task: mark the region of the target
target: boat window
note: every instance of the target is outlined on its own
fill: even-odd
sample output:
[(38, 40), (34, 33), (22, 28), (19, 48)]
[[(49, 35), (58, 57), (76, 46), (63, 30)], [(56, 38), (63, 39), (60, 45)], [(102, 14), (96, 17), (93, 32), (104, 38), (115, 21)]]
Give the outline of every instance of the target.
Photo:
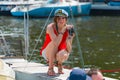
[(48, 3), (54, 3), (58, 2), (58, 0), (48, 0)]

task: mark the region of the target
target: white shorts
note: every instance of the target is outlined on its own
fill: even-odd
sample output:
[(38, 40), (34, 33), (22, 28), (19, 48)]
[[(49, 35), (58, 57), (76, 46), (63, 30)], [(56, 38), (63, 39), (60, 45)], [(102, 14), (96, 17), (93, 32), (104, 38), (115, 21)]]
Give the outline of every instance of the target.
[(42, 57), (46, 60), (48, 60), (46, 56), (46, 50), (45, 48), (42, 52)]

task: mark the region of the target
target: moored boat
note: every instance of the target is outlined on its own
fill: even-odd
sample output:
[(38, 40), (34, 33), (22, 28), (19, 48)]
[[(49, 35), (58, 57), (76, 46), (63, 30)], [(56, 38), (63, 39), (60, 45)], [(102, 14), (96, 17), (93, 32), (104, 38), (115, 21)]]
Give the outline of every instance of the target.
[(113, 6), (120, 6), (120, 1), (112, 1), (108, 2), (108, 5)]
[(111, 1), (106, 3), (96, 3), (92, 4), (91, 11), (90, 10), (90, 15), (104, 15), (109, 16), (107, 15), (112, 16), (119, 16), (120, 14), (120, 1), (114, 1), (116, 0), (112, 1), (114, 0)]
[[(70, 16), (71, 13), (71, 11), (74, 16), (85, 15), (89, 15), (89, 14), (91, 7), (91, 2), (80, 2), (72, 0), (66, 0), (68, 1), (63, 0), (61, 1), (53, 2), (49, 1), (45, 3), (36, 5), (32, 5), (28, 6), (28, 9), (27, 7), (21, 8), (22, 9), (18, 11), (18, 7), (16, 7), (11, 10), (11, 14), (14, 16), (24, 16), (19, 14), (22, 13), (27, 13), (28, 11), (29, 16), (34, 17), (46, 17), (51, 16), (52, 17), (53, 16), (56, 9), (65, 9), (69, 14)], [(35, 6), (37, 7), (34, 7)]]
[(45, 0), (17, 0), (11, 1), (13, 0), (9, 0), (5, 1), (7, 0), (3, 0), (1, 1), (0, 2), (0, 15), (11, 15), (10, 10), (14, 8), (15, 6), (24, 5), (28, 5), (44, 2), (42, 1), (47, 1)]

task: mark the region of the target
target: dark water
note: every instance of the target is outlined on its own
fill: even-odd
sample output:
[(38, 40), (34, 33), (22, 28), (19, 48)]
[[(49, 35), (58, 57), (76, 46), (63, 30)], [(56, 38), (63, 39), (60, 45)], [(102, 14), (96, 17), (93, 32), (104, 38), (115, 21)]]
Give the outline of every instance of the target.
[[(77, 33), (76, 37), (78, 37), (79, 41), (75, 38), (73, 42), (73, 51), (70, 56), (69, 60), (63, 64), (72, 67), (78, 66), (81, 67), (96, 67), (100, 69), (106, 77), (107, 76), (115, 78), (120, 79), (120, 16), (84, 16), (82, 17), (77, 17), (73, 19), (69, 19), (68, 22), (75, 25), (75, 30), (76, 28)], [(46, 24), (47, 18), (45, 19), (41, 18), (33, 19), (35, 18), (30, 18), (29, 22), (30, 46), (30, 53), (32, 52), (35, 45), (36, 45), (36, 49), (34, 53), (34, 55), (32, 55), (32, 60), (34, 60), (38, 62), (44, 62), (43, 58), (39, 57), (39, 50), (42, 44), (43, 44), (45, 29), (42, 34), (42, 35), (38, 41), (38, 38), (42, 31), (45, 24)], [(23, 18), (20, 18), (0, 16), (0, 29), (5, 33), (20, 33), (20, 34), (24, 33), (24, 22)], [(47, 24), (51, 22), (53, 20), (51, 19), (50, 19)], [(81, 55), (82, 53), (82, 57)], [(83, 61), (82, 59), (83, 57)]]

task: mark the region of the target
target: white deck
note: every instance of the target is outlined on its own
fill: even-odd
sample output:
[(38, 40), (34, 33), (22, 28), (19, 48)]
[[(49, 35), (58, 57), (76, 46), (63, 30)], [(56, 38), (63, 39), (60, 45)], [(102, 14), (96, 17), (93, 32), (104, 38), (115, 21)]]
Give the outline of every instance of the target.
[[(47, 75), (47, 73), (46, 73), (48, 68), (49, 67), (43, 64), (31, 62), (28, 62), (23, 59), (5, 59), (4, 61), (8, 63), (9, 63), (13, 64), (10, 66), (15, 70), (16, 74), (16, 80), (66, 80), (69, 75), (69, 74), (71, 70), (65, 69), (64, 70), (64, 74), (59, 75), (58, 73), (56, 76), (52, 76), (52, 77)], [(118, 79), (114, 79), (106, 77), (105, 77), (105, 80), (116, 80)], [(57, 69), (55, 66), (55, 71), (57, 74)]]

